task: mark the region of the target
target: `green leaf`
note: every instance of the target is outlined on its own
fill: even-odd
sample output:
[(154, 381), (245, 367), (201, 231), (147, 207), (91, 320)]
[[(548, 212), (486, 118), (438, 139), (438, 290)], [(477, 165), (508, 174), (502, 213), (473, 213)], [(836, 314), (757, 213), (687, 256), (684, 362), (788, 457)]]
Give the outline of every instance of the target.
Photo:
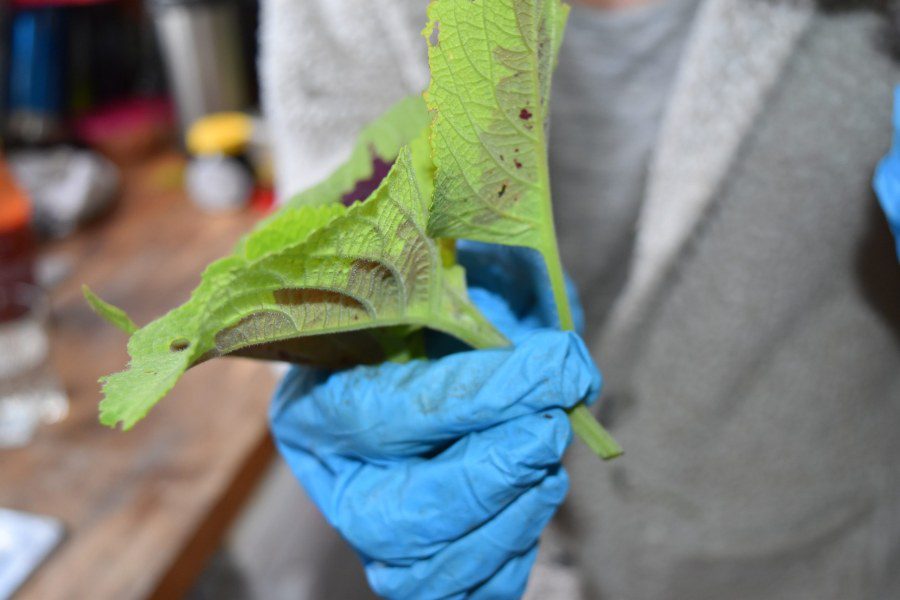
[(569, 9), (558, 0), (433, 0), (428, 11), (430, 22), (424, 33), (429, 42), (429, 60), (433, 77), (425, 99), (434, 116), (432, 127), (433, 159), (436, 166), (436, 194), (428, 232), (437, 237), (462, 238), (535, 248), (547, 253), (555, 249), (547, 158), (546, 127), (548, 118), (551, 80)]
[(91, 291), (86, 284), (82, 288), (83, 295), (95, 312), (117, 328), (130, 335), (137, 331), (139, 328), (123, 310), (104, 301)]
[[(569, 10), (560, 0), (432, 0), (428, 10), (429, 23), (423, 33), (428, 41), (432, 80), (424, 98), (433, 116), (432, 131), (433, 160), (436, 170), (433, 208), (427, 231), (433, 237), (460, 238), (532, 248), (543, 254), (562, 328), (574, 330), (554, 228), (547, 151), (547, 130), (552, 74), (555, 68)], [(569, 412), (575, 431), (601, 457), (612, 458), (622, 453), (621, 448), (582, 405)]]
[[(307, 205), (317, 205), (344, 201), (361, 187), (366, 188), (365, 184), (377, 175), (376, 168), (391, 164), (397, 157), (400, 149), (421, 135), (428, 127), (430, 118), (422, 96), (411, 96), (400, 101), (361, 132), (349, 159), (330, 176), (322, 182), (295, 196), (289, 201), (287, 206), (295, 208)], [(358, 192), (358, 199), (364, 199), (368, 194)]]
[[(101, 403), (101, 421), (109, 426), (121, 423), (128, 430), (150, 410), (191, 366), (214, 357), (232, 355), (271, 358), (329, 366), (344, 366), (402, 357), (412, 345), (408, 337), (423, 327), (441, 330), (474, 346), (499, 346), (507, 342), (469, 302), (462, 267), (444, 265), (438, 244), (426, 235), (429, 199), (421, 193), (416, 162), (409, 149), (402, 151), (392, 171), (371, 199), (348, 208), (308, 207), (296, 210), (296, 216), (277, 218), (239, 247), (243, 252), (210, 265), (189, 302), (133, 334), (129, 343), (130, 369), (104, 379), (105, 398)], [(301, 233), (294, 228), (308, 219), (310, 223)], [(297, 235), (297, 243), (286, 246), (284, 239)], [(275, 240), (270, 246), (262, 238)]]
[[(189, 367), (218, 356), (270, 358), (335, 367), (421, 357), (423, 328), (441, 330), (475, 347), (495, 347), (508, 343), (468, 300), (463, 269), (455, 264), (455, 237), (536, 248), (545, 256), (563, 327), (572, 328), (553, 225), (546, 151), (546, 126), (551, 78), (568, 10), (559, 0), (433, 0), (429, 10), (431, 23), (426, 30), (433, 80), (426, 99), (407, 98), (362, 132), (350, 159), (326, 180), (298, 196), (239, 243), (233, 255), (209, 265), (189, 302), (139, 330), (123, 312), (84, 291), (95, 310), (132, 334), (128, 347), (131, 358), (128, 370), (105, 378), (101, 422), (131, 428), (170, 390)], [(575, 429), (601, 456), (610, 457), (621, 450), (582, 405), (571, 412)]]

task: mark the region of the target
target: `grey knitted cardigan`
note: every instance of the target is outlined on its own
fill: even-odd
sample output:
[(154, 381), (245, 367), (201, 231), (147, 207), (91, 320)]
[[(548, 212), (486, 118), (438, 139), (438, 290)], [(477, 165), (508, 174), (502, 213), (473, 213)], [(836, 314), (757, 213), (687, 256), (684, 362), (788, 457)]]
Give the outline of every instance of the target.
[[(700, 10), (667, 111), (650, 175), (629, 279), (606, 323), (586, 335), (607, 382), (601, 411), (627, 452), (616, 464), (600, 464), (575, 444), (569, 463), (574, 484), (561, 524), (585, 597), (607, 600), (842, 600), (900, 598), (900, 274), (887, 229), (869, 188), (872, 169), (889, 144), (891, 91), (899, 72), (878, 43), (880, 20), (865, 9), (819, 13), (809, 0), (707, 0)], [(424, 84), (421, 57), (407, 51), (416, 45), (425, 2), (418, 0), (269, 0), (264, 15), (264, 89), (286, 194), (322, 175), (349, 148), (353, 132), (392, 101)], [(358, 41), (388, 30), (392, 37), (378, 48)], [(350, 31), (337, 24), (351, 14), (359, 15)]]

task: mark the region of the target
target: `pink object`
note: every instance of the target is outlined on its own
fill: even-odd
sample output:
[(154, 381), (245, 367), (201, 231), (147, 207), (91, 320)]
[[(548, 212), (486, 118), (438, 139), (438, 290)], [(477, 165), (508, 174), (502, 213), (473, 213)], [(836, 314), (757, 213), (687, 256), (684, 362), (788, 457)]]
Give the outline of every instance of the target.
[(13, 0), (12, 4), (12, 8), (17, 9), (34, 8), (51, 7), (82, 6), (95, 5), (107, 3), (115, 0)]
[(173, 112), (171, 104), (166, 98), (147, 99), (143, 98), (135, 98), (102, 106), (76, 119), (74, 126), (74, 130), (79, 139), (91, 145), (102, 145), (116, 139), (142, 133), (147, 130), (157, 130), (170, 127), (173, 122)]

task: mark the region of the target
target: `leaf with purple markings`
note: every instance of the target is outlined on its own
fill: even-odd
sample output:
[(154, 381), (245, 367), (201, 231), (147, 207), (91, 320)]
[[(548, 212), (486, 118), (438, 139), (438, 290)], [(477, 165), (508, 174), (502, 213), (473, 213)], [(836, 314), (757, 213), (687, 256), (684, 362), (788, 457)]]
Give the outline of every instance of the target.
[[(239, 246), (243, 251), (210, 266), (189, 302), (134, 333), (128, 345), (131, 361), (128, 370), (105, 378), (100, 420), (107, 425), (122, 424), (127, 430), (140, 420), (174, 385), (188, 368), (211, 358), (222, 356), (248, 356), (335, 367), (381, 362), (410, 351), (409, 334), (427, 327), (448, 333), (476, 347), (505, 345), (506, 340), (486, 321), (468, 299), (462, 267), (445, 265), (438, 244), (426, 234), (429, 200), (421, 191), (411, 150), (403, 150), (389, 175), (370, 200), (350, 206), (298, 208), (298, 222), (328, 222), (307, 227), (300, 232), (290, 223), (297, 243), (286, 245), (280, 237), (273, 252), (249, 241)], [(266, 239), (275, 239), (270, 223)]]

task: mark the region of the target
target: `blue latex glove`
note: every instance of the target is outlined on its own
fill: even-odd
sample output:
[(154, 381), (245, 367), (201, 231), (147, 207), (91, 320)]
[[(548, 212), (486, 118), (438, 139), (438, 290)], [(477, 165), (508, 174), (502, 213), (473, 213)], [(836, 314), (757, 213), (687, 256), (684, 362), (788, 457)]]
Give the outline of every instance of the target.
[(900, 86), (895, 91), (893, 126), (893, 143), (890, 151), (880, 163), (875, 173), (874, 186), (882, 207), (887, 216), (888, 220), (897, 242), (898, 259), (900, 256)]
[(545, 329), (555, 318), (551, 300), (533, 292), (547, 286), (534, 284), (541, 275), (535, 260), (523, 252), (482, 245), (468, 245), (459, 253), (470, 274), (472, 300), (516, 343), (515, 348), (458, 352), (435, 360), (357, 368), (333, 374), (295, 367), (280, 386), (271, 410), (272, 431), (282, 454), (330, 523), (354, 546), (363, 560), (371, 587), (387, 598), (515, 598), (522, 594), (537, 552), (538, 537), (566, 494), (569, 479), (559, 462), (573, 435), (564, 410), (596, 397), (602, 380), (578, 335)]

